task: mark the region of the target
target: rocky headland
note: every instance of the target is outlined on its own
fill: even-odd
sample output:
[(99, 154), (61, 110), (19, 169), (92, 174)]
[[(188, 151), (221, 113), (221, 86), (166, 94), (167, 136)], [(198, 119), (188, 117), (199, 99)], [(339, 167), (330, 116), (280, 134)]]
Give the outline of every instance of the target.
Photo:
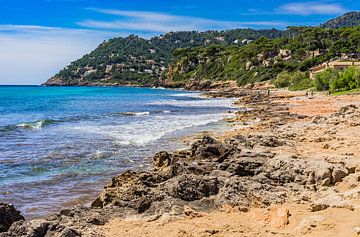
[(242, 126), (234, 126), (234, 130), (221, 136), (205, 136), (193, 142), (188, 150), (159, 152), (153, 156), (152, 170), (144, 171), (127, 171), (113, 178), (90, 207), (76, 207), (64, 210), (45, 219), (26, 220), (10, 205), (0, 204), (0, 237), (30, 236), (34, 237), (111, 236), (289, 236), (355, 236), (360, 234), (360, 145), (359, 141), (360, 127), (360, 95), (332, 97), (318, 94), (311, 98), (305, 97), (302, 92), (273, 91), (269, 97), (254, 90), (248, 90), (232, 88), (209, 92), (207, 96), (235, 96), (239, 98), (238, 104), (251, 109), (238, 112), (236, 118), (231, 122)]

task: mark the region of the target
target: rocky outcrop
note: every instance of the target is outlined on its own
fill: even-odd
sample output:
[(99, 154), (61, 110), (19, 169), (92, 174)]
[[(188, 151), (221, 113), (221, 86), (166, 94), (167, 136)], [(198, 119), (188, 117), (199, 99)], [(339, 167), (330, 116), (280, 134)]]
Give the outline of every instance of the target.
[[(300, 195), (306, 191), (315, 191), (324, 186), (331, 186), (349, 174), (345, 165), (337, 164), (331, 164), (323, 160), (308, 160), (275, 154), (269, 151), (263, 151), (267, 148), (281, 146), (287, 142), (272, 136), (237, 136), (222, 142), (206, 135), (204, 138), (194, 143), (189, 152), (171, 154), (164, 152), (158, 153), (154, 158), (154, 172), (140, 172), (128, 171), (113, 179), (111, 183), (107, 186), (92, 206), (101, 208), (109, 206), (114, 206), (131, 209), (135, 212), (149, 215), (170, 212), (174, 209), (180, 210), (185, 205), (197, 210), (209, 210), (225, 205), (250, 207), (254, 206), (265, 206), (276, 203), (282, 203), (288, 200), (294, 194)], [(176, 214), (182, 214), (181, 210)]]
[(21, 214), (20, 216), (20, 212), (15, 209), (13, 205), (9, 204), (0, 203), (0, 232), (4, 232), (8, 230), (13, 223), (17, 221), (24, 220), (24, 218)]

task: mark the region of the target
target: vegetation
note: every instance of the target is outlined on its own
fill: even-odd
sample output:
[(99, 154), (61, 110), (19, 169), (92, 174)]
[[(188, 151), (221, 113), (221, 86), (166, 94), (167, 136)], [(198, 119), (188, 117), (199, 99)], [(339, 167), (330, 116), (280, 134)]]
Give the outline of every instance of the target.
[(355, 67), (350, 67), (342, 71), (338, 70), (329, 69), (316, 75), (316, 81), (315, 79), (316, 89), (319, 90), (330, 90), (332, 93), (358, 89), (360, 88), (360, 69)]
[(108, 83), (149, 85), (157, 81), (166, 68), (173, 57), (173, 51), (179, 48), (191, 48), (210, 45), (221, 45), (225, 46), (232, 45), (242, 45), (246, 42), (257, 39), (263, 36), (270, 38), (274, 38), (284, 36), (285, 32), (273, 29), (267, 30), (237, 29), (237, 30), (197, 32), (172, 32), (147, 40), (134, 35), (124, 38), (115, 38), (104, 42), (96, 49), (92, 52), (73, 62), (54, 76), (54, 77), (70, 84), (81, 82), (98, 82), (100, 81)]
[[(360, 26), (335, 29), (324, 24), (320, 27), (289, 27), (287, 31), (241, 29), (237, 30), (196, 32), (172, 32), (147, 40), (133, 35), (125, 38), (116, 38), (102, 43), (97, 49), (74, 62), (54, 76), (47, 84), (51, 85), (53, 80), (66, 85), (110, 84), (115, 85), (134, 84), (144, 86), (162, 85), (181, 86), (189, 82), (235, 80), (240, 85), (262, 81), (270, 80), (278, 87), (288, 87), (292, 90), (301, 90), (314, 86), (319, 90), (329, 90), (336, 91), (358, 87), (352, 81), (354, 76), (350, 72), (344, 73), (328, 71), (318, 76), (315, 82), (311, 81), (308, 76), (309, 68), (335, 58), (339, 58), (343, 55), (360, 57)], [(340, 18), (348, 22), (352, 19), (356, 21), (357, 14), (350, 13)], [(335, 20), (339, 23), (339, 19)]]
[(331, 20), (321, 25), (321, 27), (326, 28), (330, 28), (335, 29), (345, 27), (352, 27), (360, 25), (360, 12), (351, 12), (344, 14), (344, 15)]
[[(339, 57), (344, 53), (350, 54), (352, 53), (359, 54), (360, 50), (360, 27), (334, 29), (329, 29), (306, 27), (293, 27), (289, 30), (294, 33), (292, 37), (281, 37), (273, 39), (262, 37), (255, 41), (242, 46), (222, 46), (214, 45), (203, 47), (180, 49), (176, 50), (174, 55), (176, 59), (172, 66), (171, 75), (174, 81), (186, 81), (190, 79), (218, 81), (219, 80), (237, 80), (239, 85), (243, 85), (259, 81), (272, 80), (276, 78), (275, 83), (292, 86), (291, 89), (299, 89), (307, 87), (311, 84), (306, 72), (312, 67), (319, 64), (334, 58)], [(280, 78), (289, 73), (288, 78)], [(296, 77), (290, 80), (289, 77)]]
[(285, 71), (278, 74), (275, 80), (271, 81), (277, 88), (281, 88), (288, 87), (290, 91), (291, 90), (297, 91), (298, 90), (304, 90), (313, 87), (313, 83), (310, 79), (308, 74), (303, 72), (298, 71), (290, 73)]

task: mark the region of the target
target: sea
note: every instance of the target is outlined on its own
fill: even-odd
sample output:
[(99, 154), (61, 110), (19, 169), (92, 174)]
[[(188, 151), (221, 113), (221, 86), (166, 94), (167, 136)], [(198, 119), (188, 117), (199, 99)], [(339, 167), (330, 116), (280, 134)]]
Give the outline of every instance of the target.
[(201, 131), (227, 129), (223, 118), (232, 117), (236, 109), (233, 104), (234, 99), (213, 99), (202, 97), (200, 92), (191, 92), (180, 90), (126, 87), (53, 87), (31, 86), (0, 86), (0, 202), (11, 203), (27, 218), (41, 217), (59, 210), (76, 205), (89, 205), (113, 176), (129, 169), (142, 170), (150, 169), (152, 156), (159, 151), (170, 151), (183, 148), (187, 145), (180, 141), (180, 137), (193, 135)]

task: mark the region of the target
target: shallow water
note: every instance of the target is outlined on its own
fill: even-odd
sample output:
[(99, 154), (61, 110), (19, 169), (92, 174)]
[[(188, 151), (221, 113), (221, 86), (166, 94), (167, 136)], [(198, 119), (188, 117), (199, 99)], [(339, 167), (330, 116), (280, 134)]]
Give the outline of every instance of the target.
[(38, 217), (67, 206), (89, 203), (100, 191), (109, 178), (127, 169), (146, 169), (150, 163), (150, 158), (156, 151), (177, 149), (183, 147), (174, 138), (180, 135), (189, 135), (199, 131), (221, 125), (221, 120), (229, 115), (228, 110), (234, 110), (231, 99), (214, 99), (200, 98), (199, 93), (174, 90), (120, 87), (114, 88), (92, 87), (50, 87), (0, 86), (0, 202), (12, 202), (26, 217)]

